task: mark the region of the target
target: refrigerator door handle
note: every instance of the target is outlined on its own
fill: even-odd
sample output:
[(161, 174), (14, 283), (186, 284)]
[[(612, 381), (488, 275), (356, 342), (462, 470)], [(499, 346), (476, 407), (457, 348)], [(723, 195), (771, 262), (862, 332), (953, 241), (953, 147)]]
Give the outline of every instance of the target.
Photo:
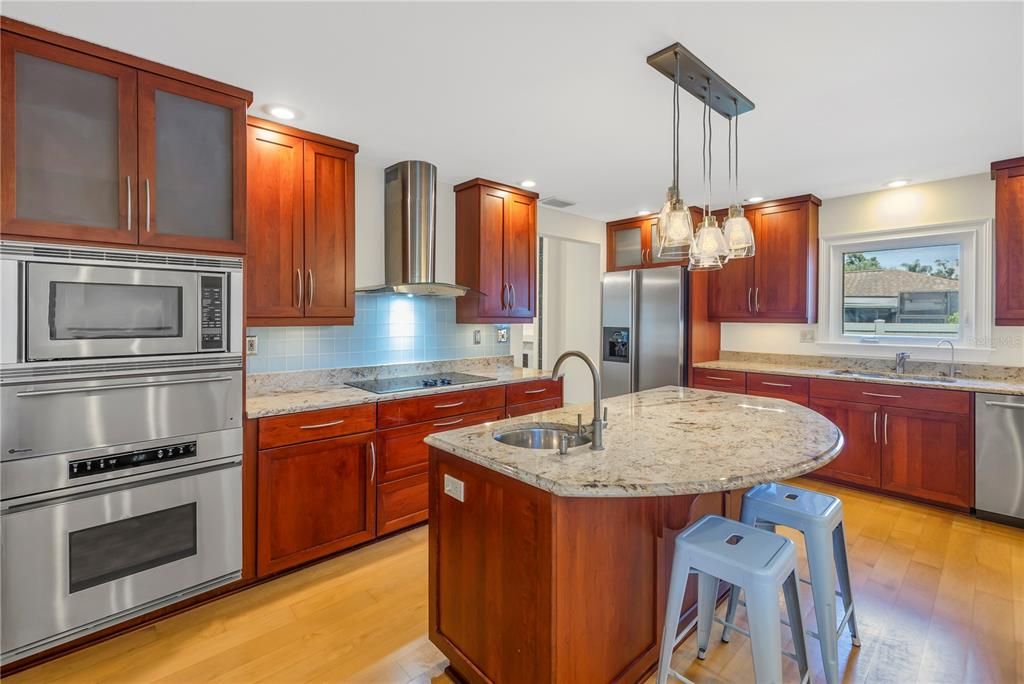
[(641, 271), (632, 271), (630, 281), (631, 315), (630, 364), (630, 392), (639, 391), (639, 343), (640, 303), (640, 280), (642, 276)]

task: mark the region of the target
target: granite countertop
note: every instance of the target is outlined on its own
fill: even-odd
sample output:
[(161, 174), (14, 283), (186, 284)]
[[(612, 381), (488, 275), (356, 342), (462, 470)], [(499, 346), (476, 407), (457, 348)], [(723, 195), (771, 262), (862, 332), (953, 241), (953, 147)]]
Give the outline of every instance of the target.
[[(702, 369), (773, 374), (844, 381), (853, 381), (954, 390), (1014, 395), (1024, 395), (1024, 382), (1015, 377), (995, 378), (981, 378), (958, 376), (954, 382), (938, 380), (933, 376), (921, 375), (910, 372), (900, 377), (885, 371), (880, 372), (872, 369), (852, 367), (849, 359), (836, 360), (832, 366), (806, 366), (793, 363), (744, 359), (740, 358), (695, 363), (694, 367)], [(836, 370), (850, 371), (837, 375)]]
[(263, 393), (249, 393), (246, 400), (246, 416), (251, 419), (321, 409), (355, 405), (464, 390), (468, 390), (527, 381), (550, 378), (550, 371), (507, 366), (495, 368), (469, 369), (472, 372), (494, 378), (493, 380), (445, 387), (436, 387), (385, 394), (378, 394), (341, 384), (303, 388), (291, 388)]
[(676, 387), (664, 387), (604, 400), (609, 422), (604, 431), (604, 451), (591, 451), (588, 445), (573, 448), (564, 457), (555, 451), (526, 449), (498, 443), (492, 435), (511, 426), (544, 423), (576, 424), (576, 415), (582, 412), (585, 420), (593, 413), (591, 404), (570, 406), (537, 414), (430, 435), (425, 440), (429, 445), (552, 493), (563, 497), (620, 497), (665, 496), (731, 490), (805, 474), (831, 461), (843, 447), (841, 430), (821, 415), (788, 401)]

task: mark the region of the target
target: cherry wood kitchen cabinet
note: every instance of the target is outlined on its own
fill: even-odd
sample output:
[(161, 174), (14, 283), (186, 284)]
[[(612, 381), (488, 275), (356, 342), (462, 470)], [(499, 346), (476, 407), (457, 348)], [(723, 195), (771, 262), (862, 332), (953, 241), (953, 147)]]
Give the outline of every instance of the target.
[(755, 373), (746, 373), (746, 393), (750, 395), (784, 399), (806, 406), (809, 402), (809, 380), (803, 377), (787, 376), (773, 374)]
[(456, 185), (456, 281), (475, 290), (456, 300), (457, 323), (512, 323), (533, 321), (536, 310), (536, 211), (537, 194), (515, 187), (478, 178)]
[(607, 248), (606, 261), (606, 270), (610, 271), (629, 270), (637, 268), (655, 268), (663, 266), (686, 265), (687, 259), (662, 258), (658, 256), (657, 229), (657, 216), (641, 216), (610, 222), (606, 225)]
[(0, 193), (2, 200), (0, 231), (6, 237), (236, 253), (245, 252), (245, 171), (244, 110), (253, 99), (250, 92), (3, 17), (0, 135)]
[(354, 163), (358, 145), (252, 117), (248, 121), (248, 207), (249, 256), (247, 267), (247, 321), (249, 325), (325, 325), (352, 324), (355, 313)]
[(834, 460), (812, 473), (813, 477), (877, 488), (881, 485), (879, 443), (881, 408), (875, 405), (827, 399), (811, 399), (809, 407), (835, 423), (844, 435), (844, 448)]
[(717, 391), (723, 391), (742, 394), (746, 394), (746, 372), (728, 371), (713, 369), (695, 368), (691, 377), (691, 386), (697, 389)]
[(1024, 325), (1024, 156), (992, 163), (991, 174), (996, 183), (995, 247), (995, 324), (1006, 326)]

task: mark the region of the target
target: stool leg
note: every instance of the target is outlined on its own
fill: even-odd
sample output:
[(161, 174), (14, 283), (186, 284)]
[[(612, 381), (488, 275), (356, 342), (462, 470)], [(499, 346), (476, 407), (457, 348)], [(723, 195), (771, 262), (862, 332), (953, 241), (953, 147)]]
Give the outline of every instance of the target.
[(794, 570), (785, 581), (783, 586), (787, 612), (794, 644), (794, 649), (801, 677), (801, 683), (805, 680), (808, 670), (808, 662), (806, 642), (800, 605), (796, 574)]
[(818, 637), (827, 684), (839, 684), (838, 666), (838, 645), (836, 631), (836, 570), (831, 531), (815, 529), (805, 532), (806, 549), (809, 565)]
[(660, 652), (657, 680), (657, 684), (666, 684), (673, 654), (684, 595), (689, 575), (689, 557), (685, 554), (676, 553), (674, 559), (671, 573)]
[(704, 660), (708, 646), (716, 605), (716, 601), (719, 583), (718, 577), (700, 571), (698, 575), (698, 605), (697, 630), (698, 658)]
[(757, 684), (782, 684), (781, 628), (778, 601), (778, 587), (764, 584), (745, 588), (748, 620), (750, 632), (750, 641)]
[[(738, 585), (732, 585), (731, 587), (729, 600), (725, 618), (726, 622), (734, 625), (737, 606), (741, 589)], [(724, 625), (721, 637), (721, 641), (725, 643), (729, 643), (731, 636), (731, 628)]]
[(845, 538), (844, 524), (840, 523), (833, 532), (833, 545), (839, 584), (845, 611), (850, 611), (850, 617), (847, 624), (854, 646), (860, 646), (860, 642), (856, 622), (856, 612), (854, 606)]

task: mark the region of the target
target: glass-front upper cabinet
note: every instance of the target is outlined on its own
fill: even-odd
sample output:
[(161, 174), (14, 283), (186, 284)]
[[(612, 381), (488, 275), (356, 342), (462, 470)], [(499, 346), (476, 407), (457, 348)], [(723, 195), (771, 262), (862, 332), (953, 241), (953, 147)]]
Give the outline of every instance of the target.
[(644, 238), (644, 222), (640, 220), (628, 222), (617, 222), (608, 226), (607, 244), (608, 254), (607, 270), (612, 271), (642, 267), (645, 261), (645, 254), (646, 246)]
[(2, 228), (3, 233), (119, 243), (135, 243), (138, 226), (133, 213), (136, 173), (136, 98), (137, 70), (109, 61), (5, 32), (2, 47), (2, 119), (0, 123), (2, 138)]
[(142, 72), (139, 77), (139, 124), (140, 242), (153, 245), (225, 251), (244, 251), (245, 102), (233, 97), (168, 78)]

